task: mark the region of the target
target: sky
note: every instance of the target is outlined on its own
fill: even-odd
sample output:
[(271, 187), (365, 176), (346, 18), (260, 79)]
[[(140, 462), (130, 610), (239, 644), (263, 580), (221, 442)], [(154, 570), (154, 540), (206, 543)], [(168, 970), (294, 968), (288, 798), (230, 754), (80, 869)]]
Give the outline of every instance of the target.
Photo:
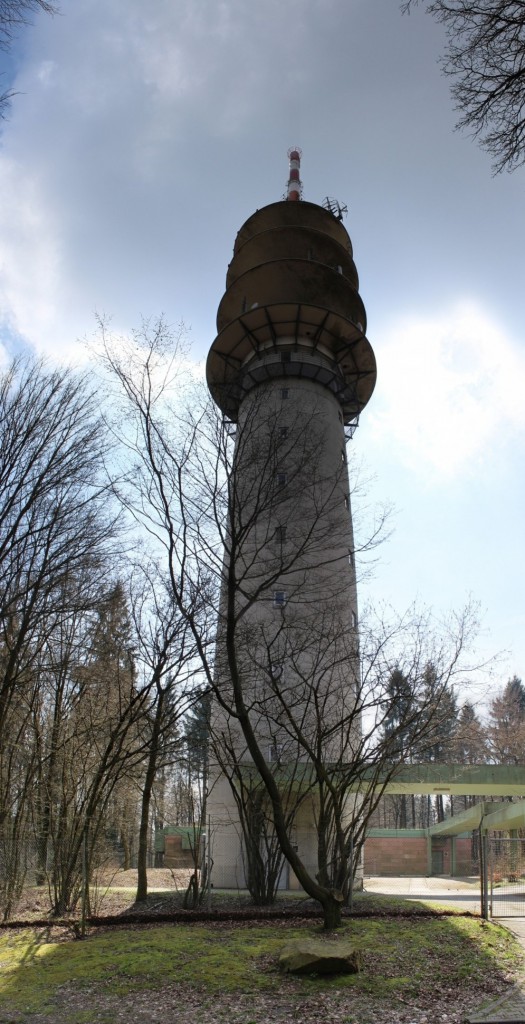
[(0, 365), (23, 348), (59, 362), (85, 363), (96, 314), (109, 318), (115, 331), (129, 332), (145, 318), (164, 314), (169, 323), (187, 325), (195, 361), (203, 360), (215, 335), (215, 317), (236, 232), (254, 210), (281, 198), (286, 187), (288, 147), (301, 146), (304, 199), (320, 203), (327, 194), (349, 206), (345, 224), (351, 237), (379, 380), (353, 440), (356, 459), (370, 478), (368, 502), (394, 504), (393, 535), (380, 551), (374, 578), (361, 587), (360, 602), (403, 610), (416, 600), (442, 615), (472, 599), (479, 603), (482, 625), (480, 658), (498, 655), (489, 689), (525, 672), (524, 528), (525, 344), (522, 333), (525, 170), (492, 177), (490, 159), (467, 134), (456, 132), (453, 102), (438, 62), (444, 43), (443, 29), (420, 6), (404, 17), (396, 0), (148, 0), (61, 0), (59, 16), (40, 16), (21, 33), (4, 64), (3, 86), (16, 91), (9, 118), (0, 125)]

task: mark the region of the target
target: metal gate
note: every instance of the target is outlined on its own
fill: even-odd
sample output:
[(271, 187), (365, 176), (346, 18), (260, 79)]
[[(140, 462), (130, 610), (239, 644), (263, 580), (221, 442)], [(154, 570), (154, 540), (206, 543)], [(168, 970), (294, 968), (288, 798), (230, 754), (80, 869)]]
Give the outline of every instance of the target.
[(492, 917), (525, 917), (525, 839), (511, 838), (490, 838), (488, 840), (488, 869), (491, 911)]

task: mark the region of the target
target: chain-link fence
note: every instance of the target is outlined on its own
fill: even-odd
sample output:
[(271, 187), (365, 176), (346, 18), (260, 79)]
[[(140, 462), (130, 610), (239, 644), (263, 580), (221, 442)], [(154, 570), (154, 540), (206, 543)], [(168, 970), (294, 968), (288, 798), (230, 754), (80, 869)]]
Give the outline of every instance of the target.
[(525, 917), (525, 840), (520, 838), (509, 838), (491, 837), (488, 841), (488, 873), (490, 889), (490, 895), (491, 913), (493, 917)]

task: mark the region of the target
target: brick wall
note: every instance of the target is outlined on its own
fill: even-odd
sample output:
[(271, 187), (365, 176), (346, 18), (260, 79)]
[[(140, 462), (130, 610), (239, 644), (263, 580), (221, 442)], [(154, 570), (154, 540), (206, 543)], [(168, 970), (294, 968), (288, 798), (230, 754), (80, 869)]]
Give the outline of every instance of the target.
[(465, 876), (477, 874), (479, 870), (479, 865), (472, 860), (472, 838), (458, 838), (456, 841), (456, 874), (460, 876)]
[(165, 840), (165, 851), (163, 863), (165, 867), (176, 869), (183, 868), (192, 868), (194, 865), (191, 850), (182, 848), (182, 836), (178, 835), (166, 835)]
[(365, 840), (364, 855), (364, 869), (365, 875), (407, 876), (427, 874), (427, 843), (424, 837), (395, 838), (391, 837), (370, 837)]
[[(364, 875), (396, 876), (427, 875), (429, 869), (427, 857), (427, 841), (425, 836), (370, 836), (366, 839), (364, 849)], [(451, 874), (452, 846), (450, 838), (434, 837), (432, 844), (432, 852), (439, 855), (433, 858), (433, 873)], [(472, 842), (470, 838), (456, 838), (456, 860), (455, 875), (466, 876), (477, 873), (477, 866), (472, 861)]]

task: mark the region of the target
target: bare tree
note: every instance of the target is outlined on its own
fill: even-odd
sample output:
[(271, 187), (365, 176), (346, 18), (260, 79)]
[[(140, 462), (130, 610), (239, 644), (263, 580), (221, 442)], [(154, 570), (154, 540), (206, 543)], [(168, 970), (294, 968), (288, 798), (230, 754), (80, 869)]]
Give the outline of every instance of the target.
[[(32, 16), (40, 11), (50, 14), (55, 14), (58, 9), (57, 5), (47, 0), (0, 0), (0, 50), (8, 51), (21, 28), (31, 23)], [(5, 117), (9, 102), (15, 94), (11, 89), (0, 94), (0, 119)]]
[(138, 654), (149, 688), (145, 774), (141, 788), (137, 901), (147, 899), (147, 859), (151, 805), (156, 775), (170, 766), (179, 754), (178, 724), (201, 692), (195, 674), (200, 663), (196, 635), (201, 644), (214, 592), (204, 568), (197, 574), (184, 517), (176, 518), (180, 503), (180, 474), (193, 444), (193, 428), (177, 431), (178, 414), (173, 416), (169, 432), (164, 419), (166, 410), (163, 404), (172, 378), (182, 387), (181, 360), (185, 352), (179, 335), (173, 353), (169, 350), (171, 335), (162, 322), (154, 325), (151, 336), (146, 323), (130, 344), (114, 343), (101, 323), (102, 362), (118, 413), (110, 424), (121, 454), (116, 493), (134, 528), (143, 540), (133, 562), (131, 605)]
[[(525, 4), (520, 0), (429, 0), (426, 5), (428, 12), (446, 27), (447, 35), (446, 49), (442, 62), (444, 74), (453, 78), (452, 93), (459, 115), (457, 127), (469, 131), (494, 158), (494, 172), (512, 171), (525, 161)], [(408, 12), (419, 0), (408, 0), (401, 8)]]
[[(438, 710), (440, 693), (445, 695), (451, 679), (462, 675), (465, 649), (476, 623), (471, 608), (454, 623), (442, 624), (439, 631), (429, 615), (414, 615), (391, 626), (379, 622), (362, 637), (362, 677), (353, 679), (351, 700), (336, 689), (337, 715), (332, 700), (335, 696), (329, 685), (340, 665), (353, 656), (352, 640), (332, 617), (321, 616), (317, 633), (312, 633), (311, 622), (296, 649), (289, 653), (290, 678), (269, 679), (265, 695), (256, 697), (246, 681), (243, 641), (231, 642), (228, 661), (232, 682), (232, 694), (228, 714), (241, 727), (246, 749), (229, 747), (231, 763), (242, 776), (251, 800), (254, 789), (263, 806), (257, 810), (271, 824), (289, 864), (303, 889), (322, 904), (326, 928), (338, 926), (342, 906), (351, 899), (352, 882), (369, 821), (386, 787), (401, 765), (436, 742), (441, 724)], [(401, 665), (412, 699), (387, 737), (383, 728), (391, 707), (387, 684), (393, 663)], [(305, 818), (313, 820), (318, 845), (314, 857), (306, 844), (302, 856), (296, 842)], [(278, 757), (271, 757), (260, 737), (265, 734), (261, 716), (268, 733), (279, 737)], [(435, 684), (430, 697), (425, 678), (429, 657), (433, 658)], [(295, 622), (291, 631), (295, 644), (298, 629)], [(310, 667), (305, 671), (305, 653), (310, 656)], [(237, 781), (236, 788), (241, 799), (243, 788)], [(261, 801), (262, 788), (266, 799)]]
[(132, 614), (139, 655), (149, 684), (149, 694), (145, 736), (147, 743), (144, 777), (141, 784), (141, 805), (137, 862), (138, 881), (136, 898), (138, 902), (146, 899), (148, 890), (147, 871), (150, 816), (154, 785), (158, 773), (179, 760), (181, 745), (179, 731), (181, 720), (194, 699), (195, 651), (193, 637), (184, 617), (180, 615), (157, 564), (155, 574), (142, 563), (141, 568), (141, 593), (139, 599), (135, 593)]
[(22, 27), (30, 24), (32, 16), (40, 11), (50, 14), (56, 13), (58, 8), (56, 4), (43, 0), (0, 0), (0, 49), (8, 49), (12, 42), (18, 30)]
[(82, 642), (74, 661), (69, 667), (67, 700), (62, 703), (58, 747), (55, 753), (55, 785), (50, 791), (50, 810), (48, 876), (52, 897), (52, 908), (55, 915), (73, 909), (82, 895), (84, 912), (89, 910), (89, 886), (106, 830), (108, 805), (114, 790), (124, 775), (133, 777), (135, 769), (142, 766), (146, 753), (143, 735), (148, 693), (137, 678), (132, 631), (122, 586), (117, 585), (99, 601), (98, 606), (88, 618)]
[[(64, 613), (45, 639), (40, 662), (37, 670), (39, 678), (38, 698), (35, 704), (32, 723), (32, 740), (36, 750), (38, 767), (35, 779), (32, 810), (36, 847), (36, 884), (45, 884), (50, 878), (49, 868), (54, 861), (59, 845), (65, 838), (63, 832), (55, 832), (56, 812), (60, 802), (65, 770), (64, 759), (71, 755), (71, 762), (79, 767), (78, 749), (71, 753), (70, 720), (77, 712), (80, 695), (79, 665), (83, 663), (90, 645), (90, 611), (74, 592), (70, 591), (64, 598)], [(98, 592), (92, 595), (93, 610), (100, 599)], [(93, 580), (95, 587), (99, 581)]]
[(75, 588), (79, 607), (92, 607), (94, 574), (99, 586), (108, 570), (106, 545), (113, 535), (114, 521), (105, 511), (109, 492), (101, 476), (106, 445), (102, 430), (93, 413), (94, 401), (85, 381), (66, 371), (47, 371), (40, 365), (16, 363), (0, 379), (0, 563), (2, 570), (0, 589), (0, 640), (4, 654), (0, 686), (0, 738), (17, 690), (17, 674), (30, 663), (65, 610), (71, 592), (70, 581), (84, 581), (84, 590)]
[[(326, 927), (339, 923), (342, 905), (351, 898), (352, 884), (368, 821), (388, 782), (416, 745), (418, 750), (437, 742), (440, 698), (454, 678), (466, 668), (465, 656), (475, 630), (476, 616), (473, 608), (439, 626), (429, 613), (413, 613), (393, 622), (375, 621), (373, 630), (362, 623), (358, 634), (354, 575), (347, 570), (356, 553), (348, 512), (349, 501), (345, 451), (335, 443), (330, 395), (313, 391), (305, 414), (304, 387), (295, 396), (271, 382), (250, 391), (243, 401), (233, 451), (228, 422), (201, 420), (199, 440), (202, 479), (211, 487), (209, 500), (201, 500), (200, 522), (213, 515), (225, 549), (213, 681), (216, 708), (212, 716), (213, 751), (220, 771), (232, 780), (238, 806), (244, 793), (248, 801), (240, 815), (247, 862), (254, 847), (248, 878), (265, 859), (274, 882), (279, 873), (268, 853), (268, 838), (273, 834), (300, 886), (322, 904)], [(390, 736), (383, 729), (392, 702), (387, 689), (393, 665), (398, 665), (407, 679), (411, 699)], [(254, 817), (261, 839), (251, 843)], [(428, 664), (434, 669), (434, 686), (428, 687)], [(226, 807), (218, 788), (215, 804)], [(226, 510), (215, 496), (225, 493)]]
[[(42, 814), (39, 836), (42, 862), (51, 892), (53, 913), (58, 914), (74, 908), (82, 895), (83, 918), (90, 910), (90, 885), (94, 872), (115, 849), (115, 837), (110, 835), (115, 818), (114, 801), (123, 795), (129, 804), (130, 792), (135, 794), (135, 812), (151, 793), (150, 776), (152, 761), (159, 756), (159, 720), (166, 729), (167, 714), (159, 715), (165, 693), (160, 685), (160, 700), (155, 678), (143, 662), (141, 645), (137, 640), (134, 618), (136, 607), (130, 615), (123, 587), (119, 584), (99, 602), (94, 614), (88, 616), (82, 639), (77, 636), (75, 656), (68, 659), (60, 652), (54, 689), (43, 704), (52, 712), (52, 724), (43, 733), (42, 749), (49, 754), (44, 758)], [(133, 822), (135, 829), (139, 819), (135, 813)]]
[[(51, 752), (42, 748), (37, 724), (45, 707), (44, 690), (51, 667), (50, 652), (58, 650), (58, 634), (64, 636), (72, 619), (93, 609), (97, 596), (108, 586), (111, 575), (110, 559), (116, 523), (109, 510), (111, 503), (102, 468), (107, 449), (102, 426), (95, 413), (94, 397), (87, 380), (68, 371), (53, 371), (38, 363), (18, 359), (0, 376), (0, 848), (13, 851), (12, 832), (28, 812), (27, 800), (42, 772), (41, 755), (52, 757)], [(18, 773), (24, 760), (24, 777)], [(19, 856), (24, 844), (18, 844)]]
[[(245, 404), (233, 448), (231, 425), (195, 390), (190, 408), (184, 401), (185, 377), (180, 352), (170, 353), (170, 333), (161, 322), (135, 336), (132, 353), (135, 364), (120, 383), (142, 433), (138, 442), (144, 475), (134, 514), (165, 554), (172, 600), (191, 631), (205, 684), (214, 696), (211, 726), (216, 786), (224, 775), (230, 780), (238, 806), (249, 869), (272, 871), (258, 888), (268, 899), (279, 873), (278, 858), (268, 865), (268, 842), (273, 836), (302, 888), (322, 905), (326, 927), (339, 923), (342, 905), (351, 898), (352, 880), (368, 821), (388, 781), (409, 754), (403, 736), (420, 746), (433, 740), (434, 709), (446, 687), (467, 668), (464, 660), (476, 626), (474, 609), (438, 625), (429, 614), (412, 613), (395, 622), (377, 621), (359, 637), (347, 600), (348, 562), (356, 556), (347, 516), (340, 513), (348, 504), (345, 451), (325, 452), (322, 405), (310, 408), (311, 430), (300, 403), (287, 402), (285, 421), (272, 398), (257, 389)], [(401, 667), (413, 697), (397, 729), (386, 735), (383, 727), (390, 710), (388, 684), (394, 664)], [(300, 834), (307, 816), (316, 843), (301, 850)], [(436, 680), (430, 694), (425, 673), (431, 661)], [(129, 387), (137, 375), (148, 382), (146, 402), (143, 387)]]

